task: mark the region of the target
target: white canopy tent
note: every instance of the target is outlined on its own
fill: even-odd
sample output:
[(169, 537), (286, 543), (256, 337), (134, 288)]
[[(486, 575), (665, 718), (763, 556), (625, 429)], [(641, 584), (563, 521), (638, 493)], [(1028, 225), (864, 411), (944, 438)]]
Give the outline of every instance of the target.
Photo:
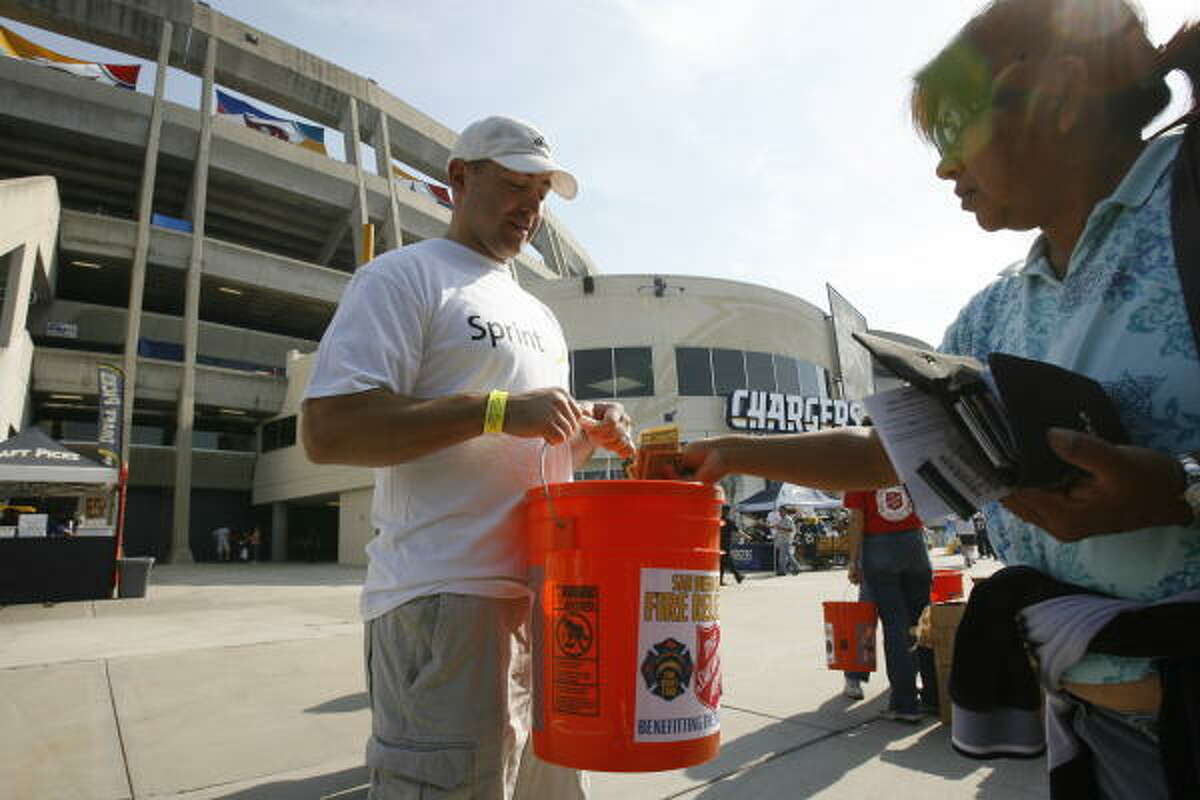
[(744, 513), (762, 512), (774, 510), (781, 506), (790, 506), (811, 509), (840, 508), (842, 504), (840, 498), (826, 494), (816, 489), (788, 483), (777, 484), (772, 482), (768, 487), (738, 503), (735, 507), (737, 511)]

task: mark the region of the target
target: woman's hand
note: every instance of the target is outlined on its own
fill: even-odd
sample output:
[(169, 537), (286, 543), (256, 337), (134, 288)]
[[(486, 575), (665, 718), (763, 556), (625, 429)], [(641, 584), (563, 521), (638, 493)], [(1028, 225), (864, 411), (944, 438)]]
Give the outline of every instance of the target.
[(1192, 516), (1191, 508), (1181, 498), (1184, 487), (1182, 471), (1176, 459), (1170, 455), (1142, 447), (1115, 445), (1092, 435), (1064, 429), (1050, 429), (1046, 440), (1059, 457), (1085, 471), (1085, 475), (1062, 490), (1021, 489), (1005, 498), (1001, 503), (1020, 518), (1041, 528), (1060, 541), (1077, 541), (1089, 536), (1130, 531), (1153, 526), (1189, 523)]

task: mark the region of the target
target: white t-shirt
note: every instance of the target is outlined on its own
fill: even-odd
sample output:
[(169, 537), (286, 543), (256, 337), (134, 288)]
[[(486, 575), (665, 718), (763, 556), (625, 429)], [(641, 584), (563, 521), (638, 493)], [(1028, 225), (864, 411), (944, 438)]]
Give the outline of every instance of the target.
[(768, 514), (767, 521), (774, 534), (774, 542), (782, 544), (793, 544), (796, 528), (795, 523), (790, 516), (784, 514), (777, 510), (773, 510)]
[[(569, 388), (569, 355), (560, 326), (550, 309), (517, 285), (506, 267), (448, 239), (431, 239), (384, 254), (356, 271), (320, 344), (306, 398), (350, 394), (381, 388), (406, 396), (427, 398), (500, 389), (515, 393), (553, 386)], [(487, 433), (403, 464), (376, 469), (373, 520), (380, 533), (366, 546), (369, 562), (361, 603), (363, 619), (371, 619), (415, 597), (441, 592), (506, 597), (526, 594), (525, 544), (514, 512), (526, 489), (538, 485), (542, 440)], [(546, 481), (563, 482), (573, 478), (569, 444), (546, 449)]]

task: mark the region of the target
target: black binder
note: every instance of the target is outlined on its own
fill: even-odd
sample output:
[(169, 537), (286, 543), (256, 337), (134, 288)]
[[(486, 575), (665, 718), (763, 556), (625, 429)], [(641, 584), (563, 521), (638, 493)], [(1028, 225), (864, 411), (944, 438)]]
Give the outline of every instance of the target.
[[(1067, 485), (1080, 475), (1079, 470), (1058, 458), (1046, 442), (1046, 433), (1052, 426), (1091, 433), (1117, 445), (1130, 441), (1113, 403), (1100, 384), (1087, 376), (1047, 363), (1001, 353), (989, 354), (987, 368), (976, 359), (924, 350), (870, 334), (854, 333), (854, 337), (893, 373), (916, 388), (936, 397), (1002, 483), (1016, 487), (1060, 488)], [(961, 512), (971, 510), (971, 506), (939, 492), (947, 502)], [(937, 490), (935, 475), (930, 485)]]

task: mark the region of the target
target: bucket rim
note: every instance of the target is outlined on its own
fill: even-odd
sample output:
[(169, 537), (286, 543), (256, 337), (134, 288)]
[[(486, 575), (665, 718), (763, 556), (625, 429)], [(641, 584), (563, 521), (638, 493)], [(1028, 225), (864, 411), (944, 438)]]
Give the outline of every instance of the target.
[(644, 496), (651, 495), (692, 496), (700, 499), (709, 498), (718, 503), (724, 502), (721, 489), (715, 485), (693, 481), (616, 479), (612, 480), (590, 480), (550, 483), (546, 487), (536, 486), (525, 491), (525, 501), (532, 502), (545, 499), (547, 488), (552, 498), (623, 495)]

